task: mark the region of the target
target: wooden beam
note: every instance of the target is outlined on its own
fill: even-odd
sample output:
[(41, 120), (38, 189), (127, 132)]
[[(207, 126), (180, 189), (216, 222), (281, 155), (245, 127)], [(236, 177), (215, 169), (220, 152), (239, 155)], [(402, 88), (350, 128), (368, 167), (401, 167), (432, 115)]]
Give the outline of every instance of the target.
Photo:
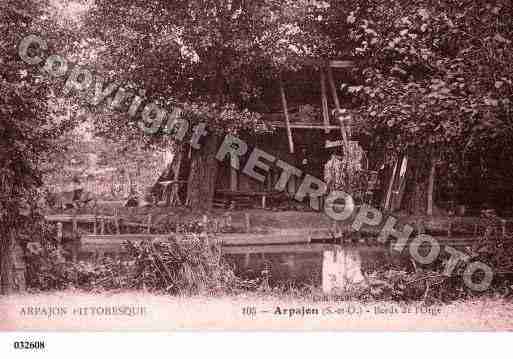
[(63, 226), (62, 222), (57, 222), (57, 241), (60, 245), (62, 243), (63, 235)]
[(340, 103), (334, 79), (333, 73), (330, 67), (328, 67), (327, 70), (328, 77), (328, 81), (330, 86), (336, 110), (340, 112), (341, 108)]
[(355, 64), (353, 61), (345, 60), (332, 60), (328, 62), (328, 66), (332, 68), (351, 68), (355, 66)]
[[(330, 67), (327, 68), (328, 75), (328, 79), (336, 109), (338, 114), (340, 113), (341, 109), (339, 98), (337, 92), (336, 86), (334, 80), (333, 73)], [(344, 142), (344, 152), (347, 153), (349, 149), (349, 145), (344, 123), (340, 116), (338, 116), (338, 117), (340, 124), (340, 128), (342, 136), (342, 138)]]
[[(293, 123), (289, 125), (291, 129), (309, 129), (322, 130), (327, 128), (328, 129), (338, 129), (341, 128), (337, 125), (327, 125), (329, 126), (314, 124), (297, 123), (297, 124)], [(270, 122), (272, 123), (268, 123), (273, 127), (277, 127), (280, 128), (287, 127), (284, 124), (275, 122)]]
[(339, 68), (351, 68), (356, 66), (356, 62), (349, 60), (331, 60), (315, 58), (311, 58), (295, 57), (296, 58), (289, 57), (287, 60), (292, 63), (300, 64), (306, 66), (328, 67)]
[(245, 215), (245, 233), (250, 233), (251, 231), (251, 226), (250, 213), (246, 212)]
[(287, 134), (289, 145), (289, 150), (291, 154), (294, 153), (294, 146), (290, 124), (290, 120), (288, 111), (287, 102), (284, 89), (282, 81), (280, 77), (280, 91), (283, 110), (284, 113), (287, 132)]
[(392, 189), (394, 183), (399, 159), (398, 158), (395, 162), (394, 166), (390, 180), (389, 185), (387, 190), (386, 195), (384, 206), (384, 210), (388, 210), (390, 202), (391, 195)]
[(321, 98), (322, 110), (323, 120), (325, 132), (327, 135), (330, 131), (329, 124), (329, 111), (327, 99), (326, 83), (324, 71), (321, 67), (320, 71), (321, 91)]
[[(398, 187), (397, 191), (393, 191), (393, 199), (391, 205), (391, 209), (392, 211), (400, 209), (405, 190), (406, 183), (407, 179), (407, 176), (409, 172), (408, 167), (408, 156), (404, 155), (402, 158), (400, 167), (398, 167), (399, 174), (398, 179)], [(403, 171), (404, 168), (404, 173)]]

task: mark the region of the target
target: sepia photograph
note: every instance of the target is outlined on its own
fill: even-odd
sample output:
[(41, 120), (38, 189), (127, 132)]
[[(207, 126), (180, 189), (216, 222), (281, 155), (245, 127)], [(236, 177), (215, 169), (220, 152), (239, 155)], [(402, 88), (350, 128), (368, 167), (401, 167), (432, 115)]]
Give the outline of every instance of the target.
[(92, 332), (266, 331), (279, 332), (511, 332), (513, 322), (513, 2), (507, 0), (0, 0), (0, 334), (25, 333), (7, 343), (14, 351), (43, 351), (49, 343), (29, 333)]

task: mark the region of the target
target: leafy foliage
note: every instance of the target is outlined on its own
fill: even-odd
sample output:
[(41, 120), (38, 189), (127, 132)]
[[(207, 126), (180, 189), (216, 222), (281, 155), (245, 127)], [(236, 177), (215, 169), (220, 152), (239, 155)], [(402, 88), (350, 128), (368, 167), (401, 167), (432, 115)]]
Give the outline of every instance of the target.
[(339, 56), (355, 56), (362, 66), (355, 74), (357, 84), (343, 84), (342, 88), (352, 97), (360, 115), (368, 122), (377, 148), (383, 149), (391, 142), (397, 152), (409, 147), (421, 148), (428, 154), (449, 155), (454, 162), (460, 162), (465, 153), (473, 148), (483, 149), (489, 147), (491, 141), (499, 141), (504, 145), (509, 145), (511, 134), (511, 104), (513, 89), (511, 64), (513, 53), (512, 45), (513, 31), (511, 2), (493, 1), (484, 4), (467, 1), (393, 1), (385, 3), (378, 1), (332, 1), (323, 27), (337, 42), (333, 51)]
[(129, 252), (122, 258), (103, 257), (99, 262), (89, 261), (76, 263), (65, 260), (65, 254), (60, 248), (49, 241), (29, 243), (29, 255), (30, 263), (28, 271), (29, 285), (36, 290), (63, 289), (72, 288), (93, 291), (142, 289), (170, 294), (224, 294), (238, 289), (242, 282), (235, 276), (231, 267), (221, 258), (220, 245), (215, 243), (209, 244), (206, 239), (196, 234), (190, 234), (186, 240), (177, 240), (172, 237), (167, 237), (135, 244), (129, 242), (125, 244)]

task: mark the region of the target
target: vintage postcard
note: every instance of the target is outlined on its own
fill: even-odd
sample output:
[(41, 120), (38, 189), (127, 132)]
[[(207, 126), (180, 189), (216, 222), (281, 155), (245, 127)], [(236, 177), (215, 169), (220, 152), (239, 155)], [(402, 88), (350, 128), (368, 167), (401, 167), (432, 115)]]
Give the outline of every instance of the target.
[[(513, 329), (513, 111), (513, 4), (509, 1), (466, 2), (442, 1), (275, 1), (1, 0), (0, 11), (0, 331), (174, 331), (178, 330), (353, 331), (509, 331)], [(19, 341), (19, 349), (38, 349), (42, 343)]]

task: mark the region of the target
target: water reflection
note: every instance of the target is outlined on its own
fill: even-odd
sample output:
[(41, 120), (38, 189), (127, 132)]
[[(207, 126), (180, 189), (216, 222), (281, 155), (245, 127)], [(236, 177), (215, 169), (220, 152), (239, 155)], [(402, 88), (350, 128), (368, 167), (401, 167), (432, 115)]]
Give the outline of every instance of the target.
[(324, 293), (330, 293), (342, 291), (352, 284), (361, 284), (365, 279), (362, 273), (362, 263), (360, 249), (352, 247), (343, 248), (335, 247), (331, 250), (327, 250), (323, 251), (322, 271), (322, 289)]
[(322, 288), (325, 293), (331, 293), (344, 290), (347, 286), (364, 281), (364, 274), (391, 264), (394, 260), (386, 247), (382, 246), (350, 245), (306, 244), (302, 245), (280, 245), (228, 247), (223, 249), (224, 257), (233, 264), (237, 275), (249, 279), (261, 277), (264, 272), (269, 278), (269, 285), (311, 285)]

